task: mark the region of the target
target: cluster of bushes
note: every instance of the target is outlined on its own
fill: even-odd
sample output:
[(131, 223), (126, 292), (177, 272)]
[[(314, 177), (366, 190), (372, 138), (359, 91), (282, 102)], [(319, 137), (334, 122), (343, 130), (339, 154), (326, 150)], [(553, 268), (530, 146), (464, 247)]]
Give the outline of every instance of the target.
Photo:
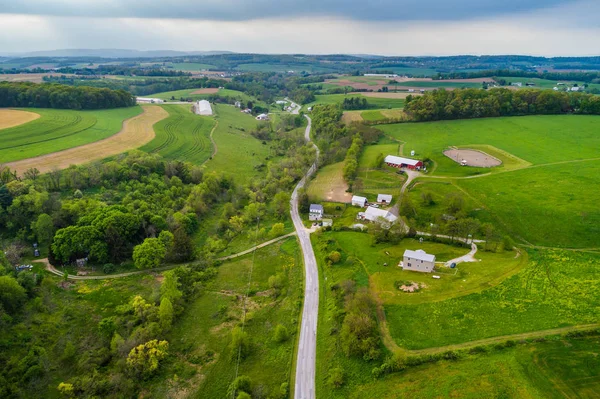
[(367, 99), (363, 97), (349, 97), (351, 98), (346, 97), (342, 103), (342, 108), (345, 110), (363, 110), (368, 108), (369, 106)]
[(495, 88), (490, 90), (476, 89), (463, 89), (450, 91), (438, 90), (428, 92), (424, 95), (416, 97), (407, 96), (404, 112), (414, 121), (429, 121), (523, 115), (576, 113), (576, 114), (600, 114), (600, 97), (591, 94), (557, 92), (550, 90), (524, 89), (515, 91), (503, 88)]
[(105, 109), (134, 106), (136, 101), (131, 94), (123, 90), (113, 90), (105, 88), (83, 87), (75, 87), (58, 84), (38, 84), (26, 82), (0, 82), (0, 107), (25, 107), (48, 108), (85, 110), (88, 109)]

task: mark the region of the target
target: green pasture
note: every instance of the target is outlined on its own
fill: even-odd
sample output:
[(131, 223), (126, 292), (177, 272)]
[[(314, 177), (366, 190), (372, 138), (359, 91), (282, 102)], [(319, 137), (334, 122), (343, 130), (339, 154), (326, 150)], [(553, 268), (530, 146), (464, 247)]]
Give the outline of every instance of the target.
[(104, 110), (83, 111), (48, 109), (25, 109), (28, 111), (40, 114), (40, 118), (22, 125), (0, 130), (0, 161), (8, 162), (35, 157), (98, 141), (114, 135), (120, 131), (124, 120), (140, 114), (143, 110), (138, 106), (133, 107)]
[(335, 72), (335, 68), (328, 68), (320, 65), (310, 64), (290, 64), (256, 63), (251, 63), (247, 64), (239, 64), (235, 69), (239, 71), (248, 72), (270, 72), (285, 73), (289, 71), (293, 71), (296, 73), (300, 72), (319, 73), (328, 73)]
[[(579, 81), (559, 80), (561, 81), (554, 80), (550, 80), (538, 78), (509, 77), (499, 77), (499, 79), (503, 79), (510, 84), (514, 82), (520, 82), (523, 84), (522, 88), (527, 88), (525, 83), (533, 83), (536, 85), (528, 88), (550, 89), (557, 87), (561, 90), (563, 90), (567, 87), (572, 87), (575, 83), (582, 88), (585, 82)], [(600, 88), (600, 84), (588, 83), (588, 89), (596, 88)], [(558, 85), (559, 82), (565, 85)]]
[(574, 252), (541, 250), (529, 252), (529, 264), (519, 272), (498, 285), (484, 291), (439, 302), (385, 305), (386, 317), (391, 335), (399, 346), (410, 349), (418, 349), (457, 344), (487, 338), (598, 322), (600, 315), (600, 297), (596, 294), (600, 289), (600, 254)]
[(366, 98), (370, 108), (375, 109), (403, 108), (405, 100), (404, 99), (390, 98), (386, 98), (368, 97), (364, 96), (360, 93), (349, 93), (347, 94), (336, 94), (316, 95), (316, 100), (313, 102), (305, 105), (305, 107), (313, 106), (319, 104), (335, 104), (342, 103), (345, 98), (351, 98), (355, 97)]
[[(173, 392), (170, 380), (175, 373), (183, 377), (181, 383), (194, 397), (211, 398), (227, 398), (227, 390), (237, 374), (251, 377), (253, 387), (259, 387), (265, 396), (274, 397), (279, 391), (282, 383), (289, 383), (293, 373), (292, 360), (296, 343), (296, 334), (301, 307), (302, 269), (299, 250), (294, 237), (286, 241), (258, 250), (255, 256), (250, 255), (219, 265), (217, 278), (208, 283), (200, 297), (188, 305), (185, 312), (174, 326), (168, 338), (171, 343), (172, 362), (162, 369), (164, 378), (155, 379), (152, 390), (152, 397), (163, 397)], [(246, 306), (247, 312), (245, 330), (249, 337), (251, 349), (249, 355), (241, 361), (237, 370), (237, 353), (232, 353), (230, 346), (232, 328), (241, 325), (243, 310), (243, 297), (247, 291), (250, 279), (249, 296)], [(285, 325), (290, 335), (286, 341), (279, 343), (274, 340), (274, 329), (279, 324)], [(277, 274), (283, 278), (278, 297), (270, 288), (268, 278)]]
[[(311, 199), (318, 200), (330, 200), (331, 192), (344, 193), (348, 186), (343, 177), (343, 172), (344, 162), (338, 162), (338, 163), (327, 165), (319, 169), (319, 170), (315, 178), (308, 183), (307, 193)], [(352, 196), (350, 193), (346, 202), (350, 202)]]
[(209, 171), (224, 172), (229, 174), (241, 182), (262, 174), (271, 153), (270, 147), (254, 137), (250, 133), (258, 125), (254, 117), (240, 112), (240, 110), (232, 106), (216, 104), (212, 107), (216, 111), (218, 124), (212, 135), (217, 147), (217, 153), (213, 159), (209, 160), (206, 166)]
[(497, 217), (508, 231), (515, 237), (536, 245), (565, 247), (570, 248), (600, 248), (600, 189), (600, 161), (585, 161), (536, 167), (474, 179), (464, 179), (456, 180), (456, 184), (465, 190)]
[[(420, 123), (411, 123), (383, 125), (379, 128), (386, 134), (405, 143), (404, 154), (409, 154), (411, 150), (415, 150), (419, 158), (431, 158), (437, 165), (435, 175), (461, 176), (513, 169), (524, 161), (534, 164), (542, 164), (555, 162), (599, 158), (598, 150), (600, 146), (600, 135), (596, 133), (600, 118), (596, 116), (562, 115), (543, 116), (509, 117)], [(498, 156), (504, 163), (510, 163), (510, 167), (502, 166), (490, 169), (482, 168), (463, 167), (444, 155), (443, 151), (451, 146), (470, 148), (475, 145), (492, 146), (499, 150)], [(519, 159), (509, 159), (511, 155)]]
[[(458, 361), (445, 361), (413, 367), (401, 373), (397, 373), (360, 385), (351, 385), (352, 389), (343, 390), (348, 393), (348, 398), (355, 399), (366, 397), (393, 398), (402, 398), (409, 397), (418, 399), (441, 398), (496, 398), (519, 399), (550, 399), (575, 398), (590, 399), (596, 397), (600, 387), (600, 360), (593, 348), (600, 346), (600, 340), (596, 337), (588, 338), (572, 338), (552, 339), (548, 342), (534, 343), (477, 355), (470, 355)], [(344, 397), (332, 389), (327, 397)]]
[[(412, 87), (428, 89), (443, 88), (482, 88), (482, 83), (472, 82), (447, 82), (443, 80), (428, 80), (426, 81), (415, 81), (399, 82), (390, 85), (389, 84), (390, 88), (396, 87)], [(491, 77), (489, 81), (492, 81)]]
[(210, 133), (215, 123), (214, 118), (199, 116), (191, 112), (189, 105), (164, 105), (163, 108), (169, 113), (169, 117), (158, 122), (154, 127), (156, 136), (152, 141), (141, 148), (141, 150), (149, 152), (157, 153), (166, 158), (200, 164), (209, 159), (213, 152), (213, 148), (210, 138)]
[[(229, 97), (243, 102), (252, 101), (252, 102), (265, 105), (263, 103), (244, 93), (239, 91), (226, 89), (221, 89), (215, 94), (192, 94), (192, 93), (202, 89), (197, 88), (193, 89), (186, 89), (152, 94), (145, 97), (159, 98), (168, 101), (180, 101), (180, 98), (190, 98), (194, 101), (205, 99), (215, 95), (223, 97)], [(176, 100), (171, 100), (173, 96)]]

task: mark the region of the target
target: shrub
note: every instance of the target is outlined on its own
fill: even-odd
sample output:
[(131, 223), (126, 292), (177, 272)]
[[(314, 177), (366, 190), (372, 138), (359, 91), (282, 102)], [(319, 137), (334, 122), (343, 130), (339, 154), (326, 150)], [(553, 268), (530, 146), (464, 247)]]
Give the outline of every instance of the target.
[(339, 367), (336, 368), (332, 369), (331, 369), (329, 373), (327, 381), (329, 385), (335, 388), (340, 388), (344, 383), (344, 376), (343, 369)]
[(116, 267), (115, 265), (111, 263), (108, 263), (103, 266), (103, 271), (105, 274), (109, 274), (113, 273), (116, 269)]
[(280, 324), (278, 324), (275, 329), (274, 334), (274, 340), (279, 343), (281, 343), (285, 341), (289, 338), (289, 334), (288, 329), (284, 326)]

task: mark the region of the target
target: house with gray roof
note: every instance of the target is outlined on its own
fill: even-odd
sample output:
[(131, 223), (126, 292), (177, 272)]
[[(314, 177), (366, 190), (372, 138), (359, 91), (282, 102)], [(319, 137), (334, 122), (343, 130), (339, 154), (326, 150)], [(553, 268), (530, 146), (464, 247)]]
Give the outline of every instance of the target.
[(420, 249), (415, 251), (407, 249), (404, 253), (403, 260), (400, 265), (404, 271), (405, 270), (423, 272), (429, 273), (433, 271), (435, 264), (436, 259), (435, 255), (428, 254), (424, 251)]
[(309, 210), (309, 220), (312, 221), (321, 220), (322, 218), (324, 213), (324, 209), (322, 205), (318, 204), (311, 204)]

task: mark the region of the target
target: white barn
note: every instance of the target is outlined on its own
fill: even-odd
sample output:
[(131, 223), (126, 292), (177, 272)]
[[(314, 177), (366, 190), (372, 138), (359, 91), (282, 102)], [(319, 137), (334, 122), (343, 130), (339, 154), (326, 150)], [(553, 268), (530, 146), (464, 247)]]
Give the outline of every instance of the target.
[(353, 196), (352, 199), (352, 205), (354, 206), (365, 207), (368, 201), (366, 197), (358, 196)]
[(368, 207), (365, 212), (360, 212), (358, 217), (363, 220), (367, 220), (373, 222), (379, 222), (381, 217), (390, 223), (393, 223), (399, 218), (387, 210), (372, 207)]
[(194, 108), (196, 114), (204, 116), (211, 116), (213, 113), (211, 105), (209, 101), (205, 100), (201, 100), (196, 103), (196, 104)]
[(435, 255), (428, 254), (424, 251), (419, 249), (415, 251), (411, 250), (406, 250), (403, 256), (403, 260), (401, 263), (401, 267), (405, 270), (423, 272), (429, 273), (433, 271), (435, 264), (436, 259)]
[(163, 104), (164, 102), (164, 100), (156, 98), (151, 98), (137, 97), (136, 100), (137, 103), (148, 104)]
[(378, 194), (377, 201), (378, 203), (389, 204), (392, 202), (392, 195), (384, 194)]

